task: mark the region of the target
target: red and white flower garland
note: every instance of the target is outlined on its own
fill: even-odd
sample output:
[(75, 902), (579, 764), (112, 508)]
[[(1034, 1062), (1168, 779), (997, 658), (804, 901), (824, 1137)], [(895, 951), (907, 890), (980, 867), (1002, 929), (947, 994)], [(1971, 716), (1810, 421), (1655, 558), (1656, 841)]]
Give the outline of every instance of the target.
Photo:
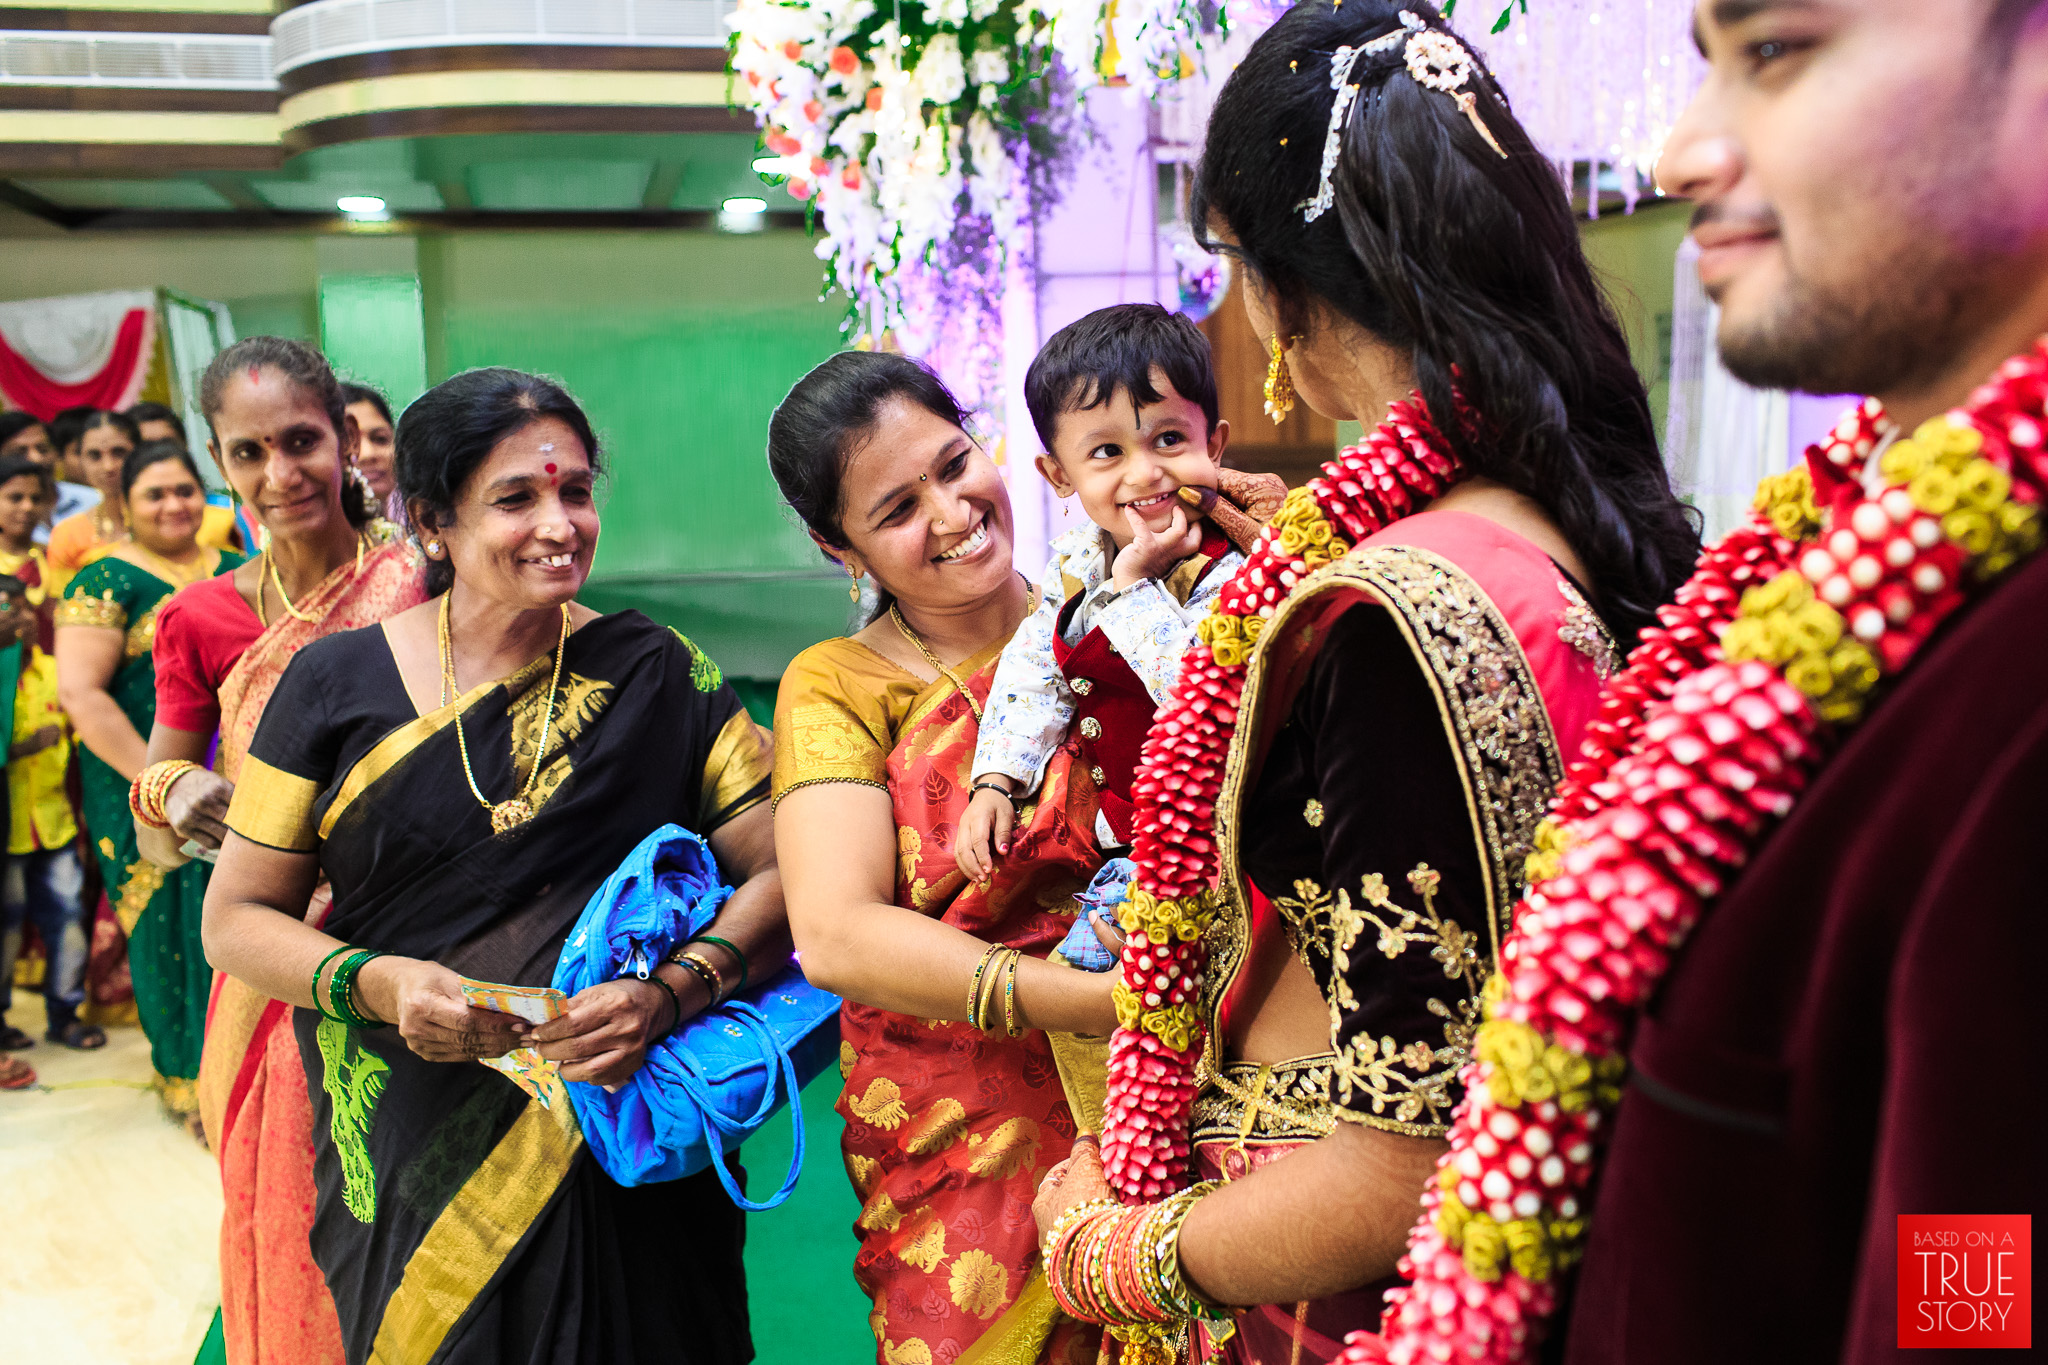
[(1128, 936), (1115, 993), (1120, 1025), (1112, 1039), (1102, 1156), (1110, 1184), (1127, 1203), (1161, 1198), (1190, 1183), (1189, 1121), (1204, 1030), (1195, 1010), (1207, 951), (1202, 938), (1218, 902), (1214, 812), (1246, 675), (1246, 661), (1267, 620), (1303, 576), (1452, 487), (1462, 474), (1417, 397), (1390, 405), (1388, 417), (1360, 443), (1323, 466), (1323, 476), (1292, 492), (1199, 629), (1198, 642), (1185, 653), (1175, 695), (1148, 735), (1133, 786), (1136, 878), (1119, 918)]
[(1602, 709), (1544, 827), (1476, 1046), (1450, 1142), (1400, 1268), (1413, 1284), (1391, 1293), (1381, 1336), (1353, 1333), (1343, 1363), (1529, 1360), (1556, 1306), (1559, 1276), (1578, 1256), (1605, 1117), (1617, 1101), (1633, 1022), (1685, 938), (1812, 779), (1842, 730), (1861, 718), (1879, 681), (1904, 669), (1940, 623), (2038, 548), (2048, 476), (2048, 342), (2006, 363), (1962, 408), (1928, 422), (1878, 457), (1882, 488), (1867, 494), (1858, 479), (1888, 425), (1874, 400), (1852, 410), (1802, 469), (1764, 480), (1753, 519), (1714, 546), (1603, 695)]

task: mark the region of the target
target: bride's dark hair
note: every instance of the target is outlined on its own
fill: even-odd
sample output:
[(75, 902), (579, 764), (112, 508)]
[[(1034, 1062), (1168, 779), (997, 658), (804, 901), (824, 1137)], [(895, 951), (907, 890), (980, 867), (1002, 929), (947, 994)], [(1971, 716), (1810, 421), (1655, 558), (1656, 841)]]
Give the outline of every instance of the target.
[[(1417, 0), (1301, 0), (1255, 43), (1219, 94), (1193, 189), (1190, 217), (1203, 237), (1225, 228), (1234, 242), (1204, 241), (1249, 266), (1288, 336), (1303, 334), (1318, 300), (1390, 346), (1413, 352), (1417, 387), (1466, 466), (1536, 500), (1585, 562), (1603, 614), (1627, 646), (1686, 577), (1700, 546), (1695, 515), (1675, 498), (1657, 449), (1650, 408), (1618, 323), (1585, 258), (1567, 195), (1551, 163), (1534, 147), (1476, 52), (1466, 87), (1505, 157), (1494, 151), (1452, 96), (1426, 88), (1408, 76), (1401, 45), (1359, 58), (1350, 79), (1361, 88), (1343, 123), (1333, 178), (1335, 208), (1308, 224), (1300, 206), (1316, 195), (1331, 104), (1332, 54), (1398, 30), (1404, 9), (1442, 30), (1438, 12)], [(1478, 416), (1474, 427), (1448, 419), (1455, 390)]]

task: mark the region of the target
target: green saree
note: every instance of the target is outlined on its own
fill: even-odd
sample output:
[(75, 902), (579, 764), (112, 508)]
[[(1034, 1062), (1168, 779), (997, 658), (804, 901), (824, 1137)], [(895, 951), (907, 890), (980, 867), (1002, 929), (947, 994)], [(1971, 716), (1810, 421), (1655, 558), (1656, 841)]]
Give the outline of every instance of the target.
[[(212, 975), (200, 944), (200, 917), (210, 866), (197, 860), (168, 873), (140, 858), (128, 801), (129, 782), (81, 743), (79, 750), (84, 822), (98, 858), (107, 897), (128, 940), (134, 995), (166, 1105), (180, 1115), (196, 1111), (195, 1090)], [(56, 612), (57, 627), (91, 627), (124, 631), (123, 658), (105, 689), (143, 738), (151, 732), (156, 704), (153, 643), (158, 609), (180, 586), (115, 553), (103, 556), (74, 575)], [(210, 550), (213, 574), (239, 566), (243, 556)]]

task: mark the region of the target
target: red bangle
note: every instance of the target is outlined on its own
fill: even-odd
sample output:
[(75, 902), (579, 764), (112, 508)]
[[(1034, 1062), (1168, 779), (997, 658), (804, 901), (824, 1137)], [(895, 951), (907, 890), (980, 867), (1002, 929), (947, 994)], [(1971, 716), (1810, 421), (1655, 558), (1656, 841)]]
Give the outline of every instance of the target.
[(201, 764), (185, 759), (168, 759), (148, 766), (137, 775), (129, 790), (129, 806), (134, 817), (143, 824), (156, 829), (170, 829), (170, 824), (164, 813), (164, 801), (171, 787), (188, 771), (200, 769)]

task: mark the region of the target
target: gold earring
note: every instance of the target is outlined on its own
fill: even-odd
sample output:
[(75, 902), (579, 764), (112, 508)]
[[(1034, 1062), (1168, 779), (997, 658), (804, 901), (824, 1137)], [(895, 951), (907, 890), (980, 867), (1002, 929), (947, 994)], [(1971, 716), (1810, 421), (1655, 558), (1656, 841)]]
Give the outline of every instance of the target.
[(1285, 347), (1280, 334), (1276, 330), (1271, 339), (1270, 362), (1264, 385), (1264, 411), (1276, 425), (1283, 423), (1292, 412), (1296, 399), (1296, 392), (1284, 358)]
[(848, 574), (850, 579), (849, 590), (849, 600), (856, 603), (860, 600), (859, 573), (855, 566), (850, 562), (843, 562), (843, 566)]
[(438, 560), (442, 554), (442, 543), (437, 539), (429, 539), (424, 548), (429, 558)]

